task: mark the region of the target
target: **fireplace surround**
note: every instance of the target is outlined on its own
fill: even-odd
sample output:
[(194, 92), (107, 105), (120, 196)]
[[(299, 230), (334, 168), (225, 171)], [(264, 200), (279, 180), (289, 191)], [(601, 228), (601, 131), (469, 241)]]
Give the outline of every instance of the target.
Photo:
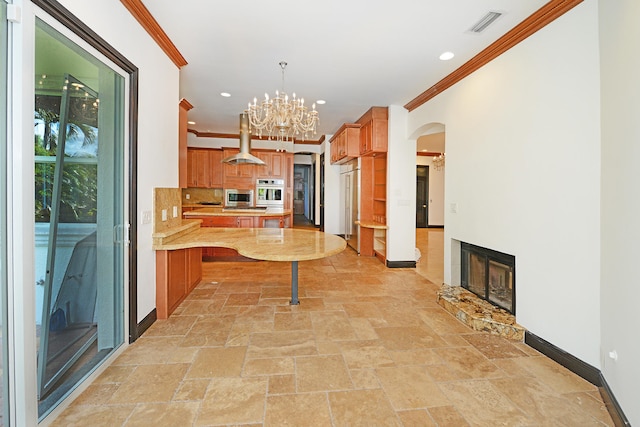
[(515, 256), (463, 242), (460, 242), (461, 256), (461, 286), (485, 300), (515, 315)]

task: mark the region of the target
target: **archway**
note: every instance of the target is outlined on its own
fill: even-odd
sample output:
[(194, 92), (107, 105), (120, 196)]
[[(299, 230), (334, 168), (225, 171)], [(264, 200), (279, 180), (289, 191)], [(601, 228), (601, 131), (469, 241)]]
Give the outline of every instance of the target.
[(416, 141), (416, 246), (420, 252), (420, 259), (416, 264), (417, 271), (435, 283), (442, 283), (444, 278), (444, 206), (445, 126), (441, 123), (429, 123), (420, 127), (411, 135), (411, 139)]

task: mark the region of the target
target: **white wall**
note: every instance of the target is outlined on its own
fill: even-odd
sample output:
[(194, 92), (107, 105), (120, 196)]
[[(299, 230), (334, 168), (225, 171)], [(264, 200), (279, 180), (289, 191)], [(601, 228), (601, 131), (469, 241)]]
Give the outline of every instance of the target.
[(407, 110), (399, 106), (389, 106), (388, 129), (387, 184), (387, 260), (391, 262), (415, 261), (415, 242), (416, 234), (415, 229), (416, 207), (416, 172), (415, 168), (416, 146), (415, 140), (407, 141), (406, 125), (408, 115)]
[[(637, 338), (639, 322), (637, 314), (640, 297), (637, 267), (640, 251), (637, 246), (640, 239), (640, 200), (638, 196), (638, 186), (640, 182), (640, 128), (637, 121), (640, 116), (640, 56), (636, 55), (640, 48), (640, 28), (637, 24), (637, 18), (640, 14), (640, 3), (636, 0), (600, 1), (601, 90), (602, 94), (602, 218), (601, 311), (602, 325), (601, 336), (603, 356), (601, 368), (607, 382), (632, 425), (640, 425), (640, 407), (638, 401), (640, 378), (640, 342)], [(617, 362), (607, 356), (610, 351), (616, 351), (619, 356)]]
[(324, 232), (331, 234), (341, 234), (345, 231), (341, 225), (341, 214), (343, 211), (340, 206), (341, 202), (340, 171), (340, 165), (330, 165), (330, 158), (329, 141), (333, 135), (327, 135), (322, 145), (322, 150), (325, 154), (325, 168), (324, 175), (325, 179), (324, 196)]
[(115, 0), (92, 1), (78, 0), (60, 0), (62, 4), (103, 38), (130, 61), (139, 68), (138, 119), (138, 218), (131, 218), (131, 222), (138, 221), (138, 245), (137, 249), (138, 261), (138, 323), (155, 308), (155, 254), (152, 250), (152, 224), (141, 224), (140, 220), (142, 211), (153, 211), (153, 188), (158, 187), (178, 187), (178, 114), (179, 92), (179, 70), (176, 66), (143, 29), (119, 1)]
[[(600, 215), (599, 73), (597, 8), (593, 1), (586, 1), (490, 63), (424, 105), (409, 114), (408, 135), (426, 123), (443, 123), (447, 130), (447, 155), (445, 173), (445, 282), (451, 283), (451, 239), (457, 239), (511, 254), (516, 256), (517, 321), (530, 331), (595, 367), (600, 367), (599, 225)], [(449, 208), (452, 203), (457, 203), (457, 213), (453, 214)]]
[(428, 189), (429, 193), (428, 214), (428, 226), (440, 226), (444, 225), (444, 188), (445, 184), (444, 180), (445, 174), (444, 170), (446, 166), (437, 171), (433, 163), (433, 157), (427, 156), (416, 156), (416, 164), (418, 165), (429, 166)]

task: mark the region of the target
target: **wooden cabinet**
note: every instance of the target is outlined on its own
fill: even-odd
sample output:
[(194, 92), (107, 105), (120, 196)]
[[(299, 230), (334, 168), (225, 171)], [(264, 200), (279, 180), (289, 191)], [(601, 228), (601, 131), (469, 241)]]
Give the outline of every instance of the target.
[(156, 251), (156, 274), (157, 278), (156, 289), (156, 309), (158, 319), (166, 319), (196, 286), (201, 281), (202, 275), (201, 252), (200, 248), (185, 249), (164, 251)]
[(256, 217), (237, 217), (236, 221), (236, 227), (241, 228), (251, 228), (255, 227), (255, 221)]
[(330, 146), (331, 164), (341, 164), (353, 159), (359, 157), (360, 131), (361, 124), (355, 124), (345, 123), (340, 127), (336, 133), (330, 140)]
[(216, 227), (239, 228), (254, 228), (259, 223), (254, 216), (223, 216), (189, 216), (190, 219), (202, 219), (201, 227)]
[(210, 180), (209, 186), (212, 188), (223, 188), (223, 168), (224, 164), (222, 163), (223, 155), (222, 150), (209, 150), (209, 158)]
[(223, 154), (221, 150), (209, 149), (189, 148), (187, 151), (187, 187), (206, 188), (222, 188), (222, 181), (223, 165), (221, 162)]
[(357, 121), (361, 126), (359, 138), (359, 155), (362, 156), (377, 153), (386, 153), (388, 145), (388, 107), (372, 107)]
[[(253, 189), (255, 185), (254, 175), (255, 165), (251, 164), (235, 164), (223, 163), (223, 169), (224, 173), (223, 180), (223, 188), (249, 189)], [(224, 158), (238, 153), (240, 149), (224, 148), (223, 153)]]
[(257, 151), (257, 150), (252, 153), (265, 162), (265, 165), (254, 165), (255, 177), (257, 179), (262, 178), (281, 179), (285, 179), (286, 170), (285, 163), (285, 153), (272, 151)]

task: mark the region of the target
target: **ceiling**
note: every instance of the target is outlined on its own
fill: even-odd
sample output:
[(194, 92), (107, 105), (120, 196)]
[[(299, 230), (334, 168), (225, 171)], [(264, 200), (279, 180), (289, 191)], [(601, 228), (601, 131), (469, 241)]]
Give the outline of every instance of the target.
[[(404, 105), (456, 69), (545, 4), (548, 0), (325, 0), (321, 1), (299, 0), (215, 0), (185, 0), (174, 2), (144, 0), (145, 5), (187, 61), (180, 74), (180, 95), (194, 106), (189, 112), (190, 128), (199, 132), (238, 133), (238, 116), (254, 98), (263, 99), (266, 91), (272, 98), (282, 87), (282, 72), (278, 62), (287, 61), (284, 85), (286, 92), (304, 98), (307, 106), (320, 99), (327, 103), (318, 107), (320, 118), (317, 139), (322, 135), (333, 134), (342, 123), (355, 121), (372, 106)], [(478, 35), (468, 30), (490, 11), (503, 12), (502, 16)], [(456, 54), (450, 61), (441, 61), (438, 56), (447, 50)], [(221, 92), (230, 93), (230, 97), (221, 97)]]

